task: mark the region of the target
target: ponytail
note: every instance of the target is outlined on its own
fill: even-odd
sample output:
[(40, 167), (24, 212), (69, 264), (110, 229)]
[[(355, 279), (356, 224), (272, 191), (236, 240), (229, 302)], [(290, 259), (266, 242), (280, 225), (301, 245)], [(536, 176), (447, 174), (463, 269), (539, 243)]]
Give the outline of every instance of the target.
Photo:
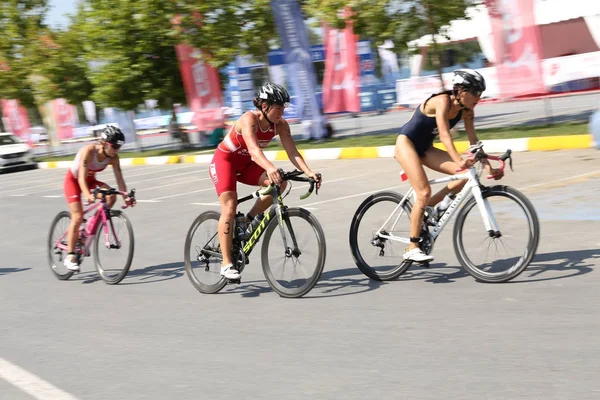
[(257, 109), (262, 110), (262, 104), (263, 100), (257, 97), (256, 96), (253, 100), (253, 104)]

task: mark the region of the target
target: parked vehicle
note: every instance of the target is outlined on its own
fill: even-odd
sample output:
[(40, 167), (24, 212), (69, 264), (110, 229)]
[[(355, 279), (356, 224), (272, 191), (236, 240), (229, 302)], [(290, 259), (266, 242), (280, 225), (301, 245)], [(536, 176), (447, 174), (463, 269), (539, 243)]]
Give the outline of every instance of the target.
[(0, 171), (4, 171), (8, 169), (25, 167), (36, 168), (38, 164), (32, 159), (33, 155), (28, 145), (20, 140), (20, 139), (11, 133), (0, 133)]

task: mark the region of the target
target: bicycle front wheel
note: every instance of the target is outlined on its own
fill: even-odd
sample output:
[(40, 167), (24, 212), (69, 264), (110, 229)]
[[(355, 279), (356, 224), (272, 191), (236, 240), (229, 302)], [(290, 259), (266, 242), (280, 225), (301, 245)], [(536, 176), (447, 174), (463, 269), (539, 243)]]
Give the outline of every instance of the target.
[[(385, 281), (396, 279), (401, 275), (412, 265), (412, 261), (406, 261), (402, 257), (410, 237), (410, 216), (412, 208), (410, 202), (406, 201), (402, 208), (398, 207), (403, 197), (395, 192), (381, 192), (369, 196), (358, 208), (352, 220), (349, 235), (349, 242), (352, 254), (356, 265), (365, 275), (374, 280)], [(406, 243), (394, 239), (403, 239)]]
[(468, 273), (478, 280), (489, 283), (495, 283), (506, 282), (516, 277), (525, 270), (535, 255), (540, 237), (540, 230), (538, 218), (535, 209), (528, 199), (516, 189), (506, 186), (496, 186), (483, 191), (483, 200), (487, 203), (498, 226), (499, 232), (488, 232), (484, 227), (481, 213), (474, 197), (469, 199), (459, 213), (456, 220), (453, 233), (455, 250), (458, 260)]
[[(261, 251), (262, 265), (265, 276), (270, 285), (281, 297), (292, 298), (301, 297), (310, 291), (318, 281), (324, 268), (326, 253), (326, 246), (325, 237), (321, 225), (313, 214), (303, 208), (288, 208), (283, 215), (284, 224), (282, 230), (276, 218), (267, 228)], [(274, 234), (277, 230), (282, 235)]]
[(67, 249), (67, 233), (71, 221), (70, 212), (62, 211), (56, 215), (51, 225), (48, 237), (47, 249), (48, 261), (51, 269), (55, 277), (60, 280), (67, 280), (72, 276), (74, 272), (69, 270), (63, 265), (64, 259), (68, 253)]
[(219, 292), (228, 282), (220, 273), (222, 258), (218, 234), (218, 226), (220, 214), (214, 211), (206, 211), (198, 216), (191, 226), (186, 237), (184, 251), (184, 260), (186, 273), (190, 281), (195, 288), (202, 293), (210, 294)]
[(134, 251), (134, 238), (133, 229), (130, 220), (120, 210), (109, 210), (110, 216), (107, 220), (106, 227), (107, 231), (104, 230), (104, 225), (100, 224), (96, 232), (95, 239), (95, 243), (94, 260), (96, 268), (101, 278), (108, 284), (117, 284), (122, 281), (129, 271), (132, 262)]

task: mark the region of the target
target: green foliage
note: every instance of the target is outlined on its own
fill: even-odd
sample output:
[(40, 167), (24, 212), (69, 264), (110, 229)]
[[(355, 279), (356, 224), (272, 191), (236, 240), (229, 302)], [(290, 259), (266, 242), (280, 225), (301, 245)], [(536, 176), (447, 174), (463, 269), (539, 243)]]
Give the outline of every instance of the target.
[(84, 0), (76, 17), (77, 23), (69, 29), (84, 39), (82, 53), (88, 77), (94, 88), (92, 98), (98, 105), (116, 107), (126, 110), (133, 110), (146, 99), (157, 99), (160, 105), (169, 107), (175, 102), (186, 102), (174, 46), (179, 42), (171, 21), (179, 8), (172, 1), (156, 0)]
[(213, 66), (222, 67), (235, 59), (239, 55), (250, 55), (259, 60), (265, 60), (270, 48), (276, 46), (279, 41), (270, 2), (269, 0), (242, 1), (238, 0), (208, 0), (206, 1), (182, 1), (181, 38), (195, 47), (203, 50), (207, 56), (206, 60)]
[[(412, 0), (404, 2), (402, 14), (404, 18), (404, 22), (397, 36), (401, 42), (409, 42), (425, 35), (431, 35), (434, 39), (429, 49), (428, 54), (431, 69), (437, 70), (440, 78), (441, 88), (443, 84), (441, 77), (441, 48), (435, 39), (439, 35), (446, 36), (446, 29), (451, 21), (459, 19), (466, 19), (466, 8), (474, 3), (473, 1), (465, 0), (447, 0), (443, 2), (436, 0)], [(419, 51), (419, 49), (414, 49), (414, 51)]]
[[(398, 30), (402, 27), (402, 15), (400, 11), (400, 2), (392, 0), (373, 0), (369, 1), (361, 0), (351, 2), (339, 0), (308, 0), (303, 2), (303, 9), (308, 16), (313, 17), (319, 22), (325, 22), (330, 26), (334, 28), (341, 29), (345, 27), (346, 20), (342, 12), (347, 7), (351, 10), (351, 14), (349, 18), (353, 23), (353, 32), (363, 38), (368, 38), (372, 40), (377, 44), (382, 44), (385, 40), (396, 38)], [(404, 43), (397, 42), (397, 47), (402, 47)]]
[(7, 99), (18, 99), (22, 105), (29, 107), (34, 104), (34, 100), (32, 88), (29, 78), (36, 59), (35, 54), (36, 47), (31, 43), (36, 41), (40, 31), (44, 29), (43, 19), (48, 7), (47, 0), (1, 0), (0, 5), (0, 31), (2, 35), (0, 42), (0, 98)]
[(79, 21), (74, 20), (69, 30), (64, 31), (60, 30), (56, 31), (49, 30), (36, 41), (37, 49), (35, 56), (37, 60), (32, 70), (33, 74), (30, 78), (33, 84), (35, 94), (42, 104), (56, 98), (65, 98), (71, 104), (78, 105), (82, 102), (91, 98), (93, 90), (93, 86), (88, 77), (89, 71), (85, 58), (83, 42), (79, 36)]
[[(482, 51), (477, 41), (469, 42), (447, 44), (444, 45), (442, 51), (451, 51), (453, 52), (455, 64), (461, 66), (466, 67), (467, 64), (473, 61), (474, 57)], [(424, 70), (433, 70), (437, 68), (437, 64), (436, 54), (428, 53), (424, 63)]]

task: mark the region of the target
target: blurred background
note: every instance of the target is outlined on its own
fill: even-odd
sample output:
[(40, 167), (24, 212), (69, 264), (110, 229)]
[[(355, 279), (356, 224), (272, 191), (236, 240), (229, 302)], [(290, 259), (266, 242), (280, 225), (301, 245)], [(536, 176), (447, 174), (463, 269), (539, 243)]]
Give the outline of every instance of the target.
[[(251, 108), (256, 89), (267, 80), (285, 85), (293, 97), (285, 115), (296, 138), (320, 142), (337, 136), (395, 132), (410, 116), (409, 111), (433, 93), (450, 88), (451, 70), (466, 67), (478, 70), (488, 81), (482, 103), (507, 103), (537, 97), (538, 113), (522, 118), (498, 108), (488, 114), (496, 118), (490, 126), (510, 126), (525, 119), (532, 123), (587, 121), (599, 107), (600, 71), (600, 3), (580, 0), (390, 1), (257, 0), (250, 2), (235, 0), (178, 1), (162, 0), (13, 0), (0, 3), (0, 82), (1, 132), (10, 132), (29, 145), (35, 155), (71, 155), (106, 123), (119, 125), (127, 135), (126, 150), (145, 152), (155, 149), (194, 149), (214, 147), (235, 119)], [(557, 95), (578, 94), (558, 104), (551, 101)]]

